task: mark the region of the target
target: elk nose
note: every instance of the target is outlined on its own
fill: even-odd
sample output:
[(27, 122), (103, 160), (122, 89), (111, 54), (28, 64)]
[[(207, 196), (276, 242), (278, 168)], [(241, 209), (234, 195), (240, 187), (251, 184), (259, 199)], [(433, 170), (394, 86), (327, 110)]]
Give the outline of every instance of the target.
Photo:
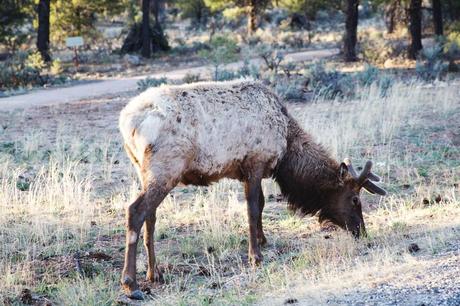
[(360, 224), (356, 229), (352, 231), (352, 235), (353, 235), (355, 239), (358, 239), (362, 237), (367, 237), (367, 233), (364, 224)]

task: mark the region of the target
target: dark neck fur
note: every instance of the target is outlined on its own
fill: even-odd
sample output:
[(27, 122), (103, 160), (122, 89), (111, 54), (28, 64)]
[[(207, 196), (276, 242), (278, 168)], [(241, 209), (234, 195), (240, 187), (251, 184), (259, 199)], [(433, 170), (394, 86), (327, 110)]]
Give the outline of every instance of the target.
[(315, 214), (328, 206), (339, 185), (338, 171), (339, 167), (338, 163), (332, 159), (326, 150), (320, 145), (314, 142), (311, 137), (301, 129), (294, 119), (290, 118), (288, 137), (287, 149), (285, 154), (278, 164), (274, 176), (275, 179), (279, 185), (283, 196), (287, 198), (290, 209), (297, 211), (304, 215), (307, 214)]

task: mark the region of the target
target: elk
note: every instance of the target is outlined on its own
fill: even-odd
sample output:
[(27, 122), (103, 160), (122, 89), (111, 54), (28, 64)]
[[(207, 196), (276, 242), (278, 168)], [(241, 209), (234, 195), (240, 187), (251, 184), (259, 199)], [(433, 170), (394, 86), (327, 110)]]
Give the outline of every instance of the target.
[(142, 294), (136, 282), (136, 250), (141, 228), (145, 224), (143, 239), (148, 258), (147, 280), (152, 282), (159, 281), (161, 275), (155, 262), (154, 235), (157, 208), (170, 191), (179, 183), (205, 186), (224, 178), (237, 179), (244, 184), (249, 225), (249, 260), (256, 265), (263, 261), (260, 247), (267, 242), (262, 225), (262, 213), (264, 206), (264, 197), (261, 186), (262, 179), (271, 177), (276, 180), (290, 208), (305, 214), (318, 215), (320, 221), (329, 221), (350, 232), (356, 237), (365, 232), (365, 228), (359, 195), (362, 188), (374, 194), (385, 195), (385, 191), (373, 183), (380, 180), (371, 170), (372, 164), (369, 160), (358, 176), (348, 159), (341, 163), (336, 162), (322, 146), (314, 142), (311, 138), (288, 113), (278, 97), (270, 89), (258, 82), (250, 80), (239, 80), (227, 82), (204, 82), (185, 85), (165, 86), (149, 89), (130, 101), (121, 112), (119, 125), (124, 141), (125, 150), (136, 169), (142, 185), (142, 191), (136, 200), (127, 207), (126, 215), (127, 221), (125, 260), (121, 283), (127, 295), (135, 299), (142, 299)]

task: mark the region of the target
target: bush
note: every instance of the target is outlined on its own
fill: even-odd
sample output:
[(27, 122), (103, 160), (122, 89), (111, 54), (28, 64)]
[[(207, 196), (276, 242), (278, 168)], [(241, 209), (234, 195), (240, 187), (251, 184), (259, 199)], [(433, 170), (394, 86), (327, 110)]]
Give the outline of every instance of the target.
[(443, 48), (441, 44), (437, 44), (431, 48), (427, 48), (423, 49), (420, 56), (417, 60), (416, 66), (416, 70), (417, 76), (421, 79), (425, 81), (433, 81), (442, 78), (447, 72), (448, 65), (444, 62), (443, 57)]
[(366, 64), (363, 71), (356, 74), (356, 79), (359, 85), (363, 87), (368, 87), (373, 84), (377, 85), (380, 90), (380, 96), (383, 97), (387, 95), (388, 91), (393, 85), (394, 81), (391, 76), (382, 74), (379, 69), (371, 65)]
[(313, 92), (317, 96), (321, 96), (327, 99), (333, 99), (337, 97), (341, 98), (353, 96), (354, 90), (354, 85), (352, 79), (349, 75), (334, 70), (330, 71), (326, 70), (322, 61), (320, 61), (308, 66), (303, 73), (307, 80), (307, 88)]
[(239, 76), (236, 72), (230, 70), (222, 69), (223, 70), (219, 70), (215, 76), (215, 81), (225, 81), (232, 80), (240, 77)]
[(183, 78), (182, 80), (183, 82), (188, 84), (191, 83), (199, 82), (201, 77), (199, 73), (198, 74), (194, 74), (189, 72), (187, 72)]
[(255, 79), (259, 79), (261, 76), (260, 72), (258, 67), (252, 64), (250, 64), (249, 60), (245, 59), (244, 62), (243, 66), (237, 72), (240, 77), (251, 77)]
[(166, 77), (158, 78), (153, 78), (147, 77), (146, 79), (137, 81), (137, 85), (139, 90), (144, 91), (149, 88), (152, 87), (157, 87), (168, 82), (168, 80)]
[(277, 50), (270, 45), (263, 44), (258, 47), (256, 51), (258, 55), (258, 56), (262, 58), (268, 70), (270, 70), (273, 74), (277, 75), (278, 69), (281, 63), (284, 59), (284, 55), (278, 50)]
[(0, 63), (0, 89), (3, 90), (16, 89), (20, 87), (25, 87), (43, 85), (46, 83), (46, 78), (42, 77), (41, 73), (45, 65), (39, 53), (38, 52), (32, 53), (22, 52), (18, 52), (6, 61)]
[(287, 78), (279, 79), (275, 82), (274, 91), (282, 98), (288, 100), (299, 100), (305, 97), (305, 79), (300, 79), (293, 81)]
[(373, 83), (377, 82), (380, 76), (380, 70), (372, 65), (366, 64), (365, 63), (365, 67), (363, 71), (358, 73), (356, 76), (358, 81), (361, 86), (365, 86), (365, 87), (369, 86)]
[(210, 63), (214, 67), (214, 71), (213, 76), (214, 80), (218, 80), (219, 76), (219, 68), (223, 65), (227, 64), (237, 59), (238, 49), (237, 45), (235, 41), (225, 36), (214, 36), (210, 43), (210, 50), (201, 50), (199, 53), (200, 56)]

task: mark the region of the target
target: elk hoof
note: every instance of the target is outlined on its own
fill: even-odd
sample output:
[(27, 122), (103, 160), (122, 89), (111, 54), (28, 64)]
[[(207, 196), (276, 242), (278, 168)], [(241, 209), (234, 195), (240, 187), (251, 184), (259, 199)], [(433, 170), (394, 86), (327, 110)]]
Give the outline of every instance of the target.
[(157, 283), (159, 284), (164, 283), (164, 279), (163, 274), (157, 266), (152, 273), (151, 269), (147, 271), (147, 275), (146, 280), (152, 283)]
[(129, 276), (128, 277), (127, 275), (122, 277), (121, 283), (127, 297), (131, 299), (139, 300), (143, 300), (144, 297), (143, 294), (138, 288), (137, 284), (135, 280)]
[(260, 236), (262, 237), (257, 238), (257, 243), (258, 241), (259, 246), (265, 246), (267, 244), (267, 240), (265, 236)]
[(132, 291), (130, 294), (127, 294), (128, 298), (135, 300), (144, 300), (144, 296), (143, 292), (137, 289), (137, 290)]
[(249, 257), (251, 265), (255, 267), (260, 265), (261, 264), (263, 260), (263, 256), (259, 253), (260, 254), (250, 254)]

